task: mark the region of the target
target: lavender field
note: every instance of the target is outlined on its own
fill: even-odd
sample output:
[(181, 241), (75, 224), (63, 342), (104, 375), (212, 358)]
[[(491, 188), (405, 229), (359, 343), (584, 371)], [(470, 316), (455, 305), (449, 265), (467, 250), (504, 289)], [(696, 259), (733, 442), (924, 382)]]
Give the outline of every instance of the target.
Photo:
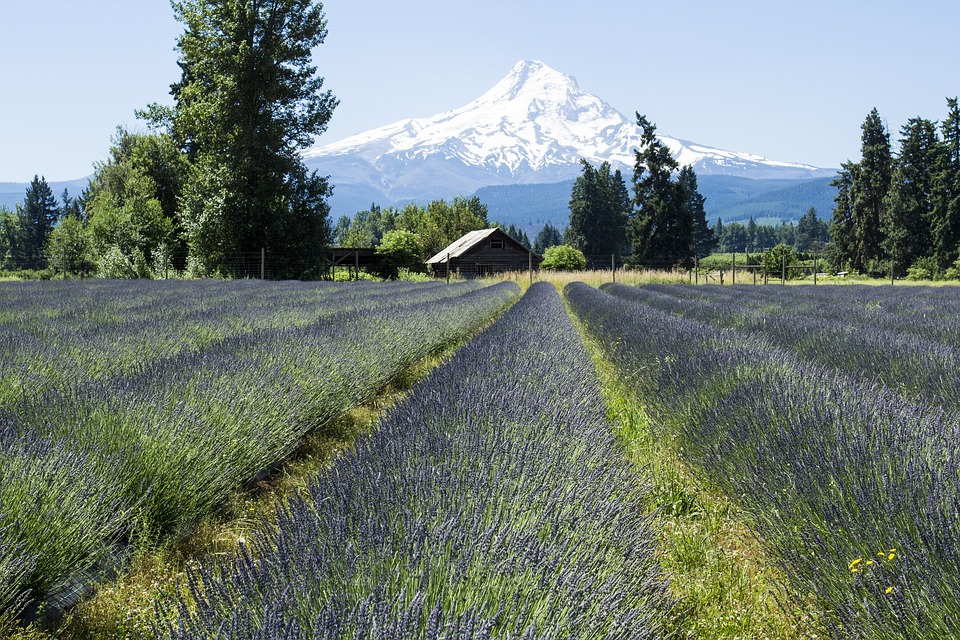
[(685, 455), (728, 495), (736, 497), (747, 509), (754, 529), (779, 564), (797, 598), (814, 597), (826, 613), (821, 623), (836, 638), (953, 638), (960, 634), (960, 487), (960, 373), (957, 347), (960, 334), (960, 296), (952, 288), (780, 287), (725, 287), (605, 286), (603, 291), (574, 283), (565, 290), (567, 302), (627, 378), (640, 389), (655, 428), (665, 437), (677, 437)]
[(0, 289), (0, 627), (25, 610), (65, 602), (94, 575), (117, 564), (140, 540), (180, 534), (225, 499), (227, 494), (290, 455), (304, 435), (365, 400), (414, 363), (449, 344), (461, 341), (512, 303), (520, 293), (516, 284), (394, 284), (270, 283), (236, 282), (165, 282), (19, 283)]
[(0, 289), (0, 630), (19, 616), (70, 603), (94, 577), (116, 567), (144, 541), (182, 536), (232, 492), (287, 459), (305, 436), (373, 396), (405, 370), (438, 350), (474, 336), (416, 386), (348, 451), (283, 502), (232, 552), (190, 563), (180, 587), (151, 606), (152, 636), (181, 638), (618, 638), (667, 638), (682, 635), (686, 605), (664, 570), (648, 472), (629, 461), (604, 406), (597, 371), (568, 311), (642, 400), (654, 437), (675, 440), (686, 462), (739, 505), (786, 585), (784, 607), (815, 602), (813, 627), (830, 637), (871, 639), (948, 638), (960, 636), (960, 399), (960, 296), (947, 288), (637, 286), (568, 284), (561, 300), (552, 284), (534, 284), (521, 298), (516, 283), (235, 283), (24, 283)]
[(593, 365), (553, 285), (538, 283), (513, 308), (423, 381), (353, 452), (312, 483), (307, 496), (295, 499), (236, 557), (208, 563), (192, 572), (179, 606), (162, 612), (157, 636), (180, 638), (363, 638), (488, 639), (616, 638), (626, 640), (664, 637), (671, 605), (642, 502), (647, 484), (625, 459), (606, 418)]

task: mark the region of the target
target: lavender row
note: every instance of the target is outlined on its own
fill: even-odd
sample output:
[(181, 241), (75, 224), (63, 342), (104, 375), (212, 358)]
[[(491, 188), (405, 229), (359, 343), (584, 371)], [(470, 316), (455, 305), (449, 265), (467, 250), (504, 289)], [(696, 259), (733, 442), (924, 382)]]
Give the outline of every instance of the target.
[(178, 533), (220, 503), (230, 491), (289, 455), (306, 433), (319, 428), (344, 411), (364, 401), (409, 366), (447, 344), (462, 339), (516, 299), (519, 287), (507, 282), (435, 301), (400, 305), (381, 300), (379, 309), (343, 312), (301, 327), (259, 330), (224, 339), (203, 349), (147, 362), (124, 374), (61, 389), (48, 388), (0, 409), (0, 503), (5, 507), (0, 526), (0, 549), (8, 540), (23, 541), (22, 556), (32, 558), (33, 570), (19, 582), (36, 598), (57, 597), (77, 574), (93, 569), (136, 536)]
[[(700, 287), (709, 291), (690, 292), (688, 287), (667, 292), (661, 287), (627, 287), (617, 285), (604, 288), (609, 293), (719, 327), (735, 327), (742, 332), (760, 336), (771, 343), (793, 351), (803, 358), (884, 384), (909, 398), (935, 402), (945, 407), (960, 409), (960, 349), (955, 342), (924, 338), (919, 331), (906, 331), (907, 322), (877, 321), (872, 324), (864, 318), (863, 303), (857, 296), (859, 292), (850, 287), (841, 288), (849, 293), (849, 300), (838, 300), (839, 311), (826, 306), (817, 314), (809, 304), (809, 298), (822, 299), (820, 294), (797, 286), (775, 293), (758, 294), (750, 287), (737, 288), (733, 291), (715, 291), (721, 287)], [(914, 329), (923, 325), (942, 326), (939, 317), (932, 312), (919, 318), (903, 309), (903, 313), (910, 316)], [(950, 296), (943, 296), (938, 289), (926, 288), (926, 295), (933, 299), (948, 301), (960, 307)], [(910, 287), (911, 299), (921, 298), (920, 287)], [(898, 292), (909, 290), (905, 287), (887, 291), (894, 300)]]
[(955, 526), (960, 519), (960, 417), (931, 403), (906, 401), (894, 391), (804, 359), (767, 341), (763, 336), (722, 328), (671, 314), (642, 302), (619, 298), (576, 283), (565, 290), (568, 303), (640, 391), (664, 436), (677, 436), (685, 454), (729, 494), (738, 497), (752, 515), (754, 528), (771, 550), (797, 595), (814, 597), (830, 614), (821, 623), (837, 636), (876, 639), (957, 636), (960, 631), (960, 607), (955, 596), (960, 590), (960, 530)]
[(370, 309), (385, 305), (409, 304), (447, 298), (479, 287), (474, 283), (461, 283), (449, 287), (432, 283), (360, 283), (356, 287), (342, 283), (265, 283), (256, 281), (207, 282), (99, 282), (11, 283), (0, 289), (0, 404), (42, 388), (56, 388), (124, 373), (153, 360), (185, 352), (200, 351), (230, 337), (263, 330), (302, 327), (344, 310)]
[(671, 606), (654, 551), (649, 520), (643, 514), (644, 481), (625, 460), (606, 421), (596, 372), (553, 287), (538, 283), (498, 321), (439, 368), (329, 472), (312, 481), (308, 496), (295, 499), (236, 558), (212, 562), (190, 575), (189, 597), (158, 621), (157, 635), (178, 638), (612, 638), (635, 639), (663, 637), (666, 611)]

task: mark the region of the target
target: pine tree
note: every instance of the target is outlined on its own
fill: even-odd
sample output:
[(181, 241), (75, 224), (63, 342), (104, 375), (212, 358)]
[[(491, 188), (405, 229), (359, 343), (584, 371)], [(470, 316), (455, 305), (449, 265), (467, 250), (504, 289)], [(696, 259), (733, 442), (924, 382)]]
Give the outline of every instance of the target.
[(532, 250), (539, 255), (543, 255), (546, 249), (553, 246), (558, 246), (564, 243), (564, 237), (558, 228), (547, 222), (535, 238)]
[(629, 195), (619, 170), (613, 172), (609, 162), (604, 162), (596, 169), (587, 160), (581, 160), (582, 172), (573, 185), (570, 202), (570, 223), (568, 227), (568, 242), (587, 256), (588, 260), (608, 262), (610, 255), (621, 256), (626, 246), (626, 225), (630, 204)]
[(692, 263), (694, 225), (684, 188), (671, 178), (680, 167), (666, 146), (655, 137), (656, 127), (644, 116), (637, 112), (637, 124), (642, 130), (641, 149), (637, 150), (633, 178), (635, 210), (628, 226), (628, 235), (633, 248), (631, 264), (665, 267)]
[(829, 234), (835, 245), (834, 257), (835, 261), (834, 267), (840, 270), (848, 268), (853, 263), (856, 241), (853, 214), (852, 193), (855, 177), (859, 172), (859, 164), (851, 162), (842, 163), (838, 177), (830, 183), (838, 190), (834, 198), (836, 205), (833, 211), (829, 230)]
[(696, 174), (692, 167), (688, 165), (681, 169), (678, 178), (678, 187), (680, 191), (680, 198), (687, 210), (684, 215), (691, 218), (693, 227), (692, 232), (692, 242), (691, 247), (693, 255), (700, 257), (709, 255), (718, 244), (718, 238), (707, 223), (705, 208), (705, 198), (699, 193)]
[(330, 241), (327, 180), (307, 171), (298, 153), (325, 129), (337, 102), (330, 91), (322, 91), (323, 83), (311, 61), (312, 49), (323, 43), (327, 33), (323, 5), (309, 0), (186, 0), (173, 2), (175, 17), (186, 26), (178, 41), (182, 78), (171, 90), (176, 102), (171, 111), (154, 105), (146, 113), (158, 125), (167, 124), (179, 145), (188, 152), (193, 164), (193, 178), (183, 191), (190, 252), (210, 269), (229, 274), (235, 270), (232, 255), (268, 250), (272, 266), (281, 277), (315, 276), (323, 249)]
[(861, 158), (858, 171), (854, 177), (851, 191), (853, 224), (855, 241), (852, 265), (856, 271), (864, 271), (876, 266), (876, 262), (884, 257), (881, 221), (886, 218), (885, 200), (890, 187), (892, 172), (892, 163), (889, 136), (875, 107), (868, 115), (862, 126)]
[(44, 252), (47, 240), (59, 217), (60, 211), (57, 201), (50, 187), (44, 178), (35, 176), (26, 190), (23, 205), (19, 208), (20, 230), (16, 260), (20, 268), (35, 269), (45, 268), (47, 263)]
[(758, 231), (758, 226), (751, 215), (746, 226), (746, 240), (748, 249), (757, 252), (764, 250), (764, 243)]
[(933, 248), (933, 256), (941, 270), (950, 267), (958, 258), (960, 251), (960, 195), (960, 108), (957, 98), (948, 99), (948, 115), (941, 125), (942, 140), (933, 182), (931, 221), (931, 233)]
[(825, 241), (825, 225), (819, 219), (816, 209), (812, 206), (798, 221), (795, 233), (795, 240), (794, 245), (796, 250), (800, 252), (805, 252), (814, 249), (817, 244)]
[(905, 273), (907, 267), (929, 252), (932, 243), (931, 226), (933, 203), (931, 199), (933, 174), (940, 148), (935, 126), (931, 121), (920, 118), (911, 118), (901, 129), (900, 152), (894, 163), (890, 187), (884, 205), (884, 217), (881, 221), (884, 237), (884, 251), (893, 259), (899, 273)]

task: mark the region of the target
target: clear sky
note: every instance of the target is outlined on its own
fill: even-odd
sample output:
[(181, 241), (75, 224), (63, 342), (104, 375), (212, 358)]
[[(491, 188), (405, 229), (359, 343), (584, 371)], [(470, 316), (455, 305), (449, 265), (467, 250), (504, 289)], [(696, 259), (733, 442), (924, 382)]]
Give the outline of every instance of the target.
[[(945, 98), (960, 95), (960, 1), (939, 0), (325, 0), (330, 35), (314, 54), (319, 73), (341, 101), (321, 142), (328, 142), (409, 117), (424, 117), (464, 105), (486, 91), (522, 59), (537, 59), (578, 79), (580, 85), (631, 117), (636, 110), (647, 115), (665, 134), (706, 145), (830, 168), (859, 157), (860, 126), (870, 109), (876, 106), (896, 141), (901, 127), (912, 115), (941, 120), (946, 111)], [(169, 103), (169, 85), (178, 79), (176, 38), (181, 31), (167, 0), (0, 0), (0, 181), (27, 181), (36, 173), (52, 181), (89, 176), (96, 161), (105, 159), (115, 127), (144, 130), (133, 111), (153, 101)]]

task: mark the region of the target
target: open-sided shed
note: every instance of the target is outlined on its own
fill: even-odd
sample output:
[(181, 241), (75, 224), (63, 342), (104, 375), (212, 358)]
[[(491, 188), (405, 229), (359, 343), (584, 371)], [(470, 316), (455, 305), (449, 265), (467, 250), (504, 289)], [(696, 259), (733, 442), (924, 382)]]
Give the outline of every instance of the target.
[(490, 228), (469, 232), (426, 261), (437, 277), (445, 277), (450, 273), (468, 277), (480, 277), (497, 273), (538, 269), (542, 258), (498, 228)]

